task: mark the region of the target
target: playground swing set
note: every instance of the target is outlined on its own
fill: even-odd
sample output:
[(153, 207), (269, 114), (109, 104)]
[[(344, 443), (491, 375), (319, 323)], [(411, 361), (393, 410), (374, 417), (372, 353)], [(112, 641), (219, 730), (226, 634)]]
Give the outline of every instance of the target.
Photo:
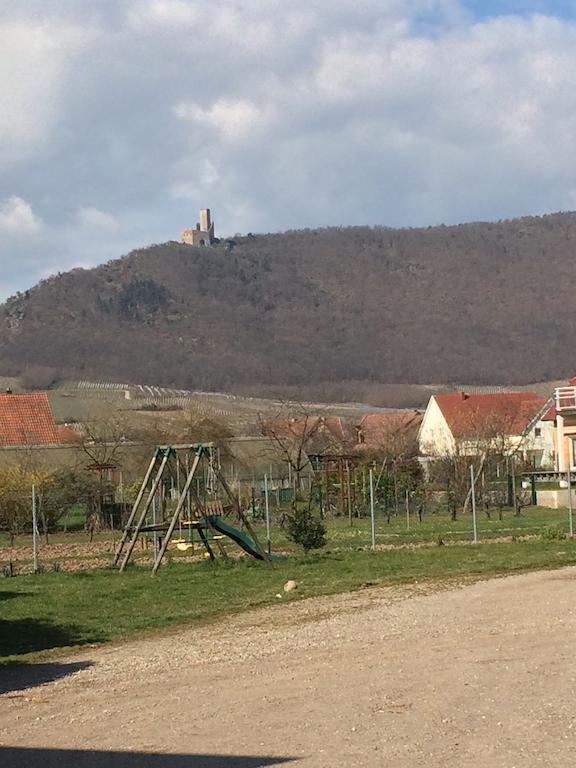
[[(154, 540), (152, 574), (156, 574), (170, 544), (182, 551), (192, 547), (193, 531), (197, 532), (210, 560), (216, 560), (215, 547), (224, 559), (228, 556), (223, 542), (228, 537), (253, 558), (269, 563), (272, 558), (261, 545), (253, 528), (242, 509), (238, 497), (234, 494), (215, 459), (216, 454), (214, 443), (197, 443), (191, 444), (157, 446), (155, 450), (115, 552), (114, 564), (122, 572), (129, 562), (140, 536), (152, 536)], [(247, 533), (229, 523), (227, 517), (229, 512), (236, 516)], [(187, 529), (188, 539), (182, 537)], [(177, 528), (179, 537), (173, 538)], [(227, 503), (222, 502), (222, 491)]]

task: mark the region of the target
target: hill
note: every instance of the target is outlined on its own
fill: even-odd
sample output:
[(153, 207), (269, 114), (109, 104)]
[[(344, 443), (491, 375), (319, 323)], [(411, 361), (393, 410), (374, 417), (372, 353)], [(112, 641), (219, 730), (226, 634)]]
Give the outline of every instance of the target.
[(302, 231), (243, 237), (203, 249), (172, 242), (143, 249), (91, 270), (77, 269), (46, 280), (0, 306), (0, 375), (59, 376), (153, 383), (166, 386), (269, 394), (281, 392), (328, 399), (361, 399), (367, 385), (375, 391), (382, 384), (449, 382), (516, 384), (559, 378), (574, 374), (576, 310), (576, 213), (564, 213), (509, 221), (399, 230), (362, 227)]

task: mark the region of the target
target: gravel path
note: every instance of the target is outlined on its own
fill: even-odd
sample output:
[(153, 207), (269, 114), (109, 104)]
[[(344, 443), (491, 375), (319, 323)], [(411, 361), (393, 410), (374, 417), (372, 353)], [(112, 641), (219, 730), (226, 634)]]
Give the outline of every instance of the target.
[[(2, 768), (68, 766), (110, 768), (150, 766), (156, 768), (236, 768), (280, 764), (291, 758), (297, 766), (374, 766), (444, 768), (573, 766), (576, 743), (576, 569), (571, 568), (443, 588), (426, 585), (368, 589), (352, 594), (283, 603), (206, 626), (110, 647), (86, 650), (61, 662), (86, 668), (38, 687), (26, 687), (16, 671), (2, 672), (4, 694), (0, 696), (0, 762)], [(57, 678), (57, 664), (47, 671)]]

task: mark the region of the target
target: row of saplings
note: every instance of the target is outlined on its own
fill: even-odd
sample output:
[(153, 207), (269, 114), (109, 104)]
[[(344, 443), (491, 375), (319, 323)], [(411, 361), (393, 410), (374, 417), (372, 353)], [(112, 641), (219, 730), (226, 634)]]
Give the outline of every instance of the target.
[[(389, 524), (392, 516), (400, 515), (400, 503), (408, 496), (409, 506), (421, 523), (424, 513), (447, 512), (451, 520), (455, 520), (459, 511), (470, 510), (471, 500), (469, 461), (452, 461), (438, 462), (425, 477), (420, 464), (415, 461), (403, 462), (386, 471), (379, 472), (375, 480), (374, 494), (377, 510)], [(504, 508), (513, 508), (515, 516), (521, 516), (523, 508), (531, 505), (531, 492), (518, 484), (519, 476), (510, 475), (503, 463), (479, 467), (475, 472), (477, 483), (475, 498), (478, 509), (490, 519), (494, 511), (502, 521)], [(303, 548), (305, 552), (325, 547), (327, 534), (320, 506), (320, 517), (312, 511), (317, 506), (314, 489), (303, 504), (293, 503), (290, 512), (282, 516), (281, 523), (289, 539)], [(369, 514), (369, 489), (362, 484), (353, 513), (359, 517)]]

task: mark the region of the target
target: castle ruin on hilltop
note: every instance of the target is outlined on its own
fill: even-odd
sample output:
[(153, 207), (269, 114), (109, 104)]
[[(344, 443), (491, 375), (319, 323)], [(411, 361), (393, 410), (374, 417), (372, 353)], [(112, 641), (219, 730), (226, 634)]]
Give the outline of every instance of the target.
[(214, 222), (211, 221), (210, 208), (200, 209), (200, 220), (196, 225), (195, 229), (190, 228), (182, 230), (181, 237), (181, 242), (194, 246), (209, 246), (215, 241), (214, 232)]

